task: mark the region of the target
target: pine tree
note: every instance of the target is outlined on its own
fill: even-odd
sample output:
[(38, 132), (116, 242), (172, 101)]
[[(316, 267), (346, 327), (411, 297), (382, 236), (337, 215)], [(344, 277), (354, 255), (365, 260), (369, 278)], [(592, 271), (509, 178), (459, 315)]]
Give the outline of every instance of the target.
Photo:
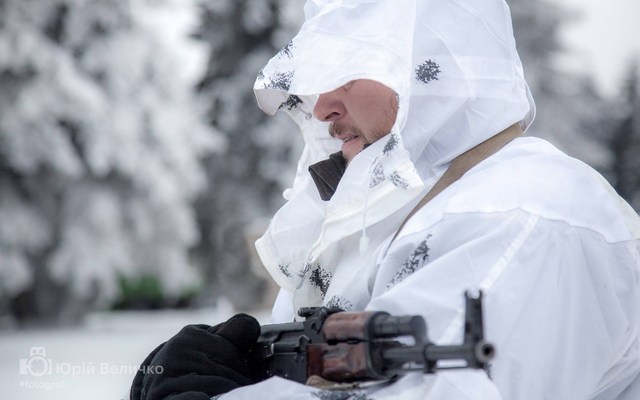
[(640, 212), (640, 101), (639, 66), (637, 61), (633, 61), (629, 66), (624, 86), (617, 105), (612, 111), (614, 115), (609, 130), (610, 134), (608, 142), (612, 155), (610, 170), (610, 177), (617, 192), (631, 204), (636, 211)]
[(561, 26), (577, 16), (561, 6), (544, 0), (508, 0), (512, 10), (515, 34), (526, 75), (538, 107), (538, 116), (529, 133), (546, 138), (566, 152), (586, 162), (603, 174), (615, 188), (636, 210), (640, 210), (640, 126), (638, 119), (640, 114), (637, 61), (631, 63), (623, 92), (615, 99), (607, 99), (600, 95), (592, 82), (593, 76), (588, 73), (583, 75), (571, 74), (560, 70), (557, 66), (557, 57), (563, 52), (571, 51), (561, 44), (559, 32)]
[(264, 223), (283, 202), (281, 194), (284, 186), (290, 182), (301, 142), (295, 142), (297, 129), (285, 116), (267, 117), (257, 106), (252, 88), (258, 72), (275, 53), (292, 38), (302, 21), (300, 1), (291, 0), (224, 0), (210, 1), (201, 2), (202, 25), (197, 36), (211, 47), (208, 69), (200, 85), (201, 94), (209, 99), (212, 105), (209, 111), (210, 123), (228, 139), (228, 147), (224, 153), (212, 155), (205, 162), (211, 190), (199, 198), (196, 207), (203, 241), (194, 249), (193, 254), (207, 274), (209, 285), (215, 294), (227, 297), (240, 308), (252, 307), (258, 301), (264, 282), (250, 267), (255, 260), (251, 255), (255, 233), (260, 233), (266, 227)]
[(211, 130), (203, 123), (201, 108), (192, 96), (194, 79), (203, 60), (201, 48), (187, 38), (188, 1), (98, 0), (92, 2), (9, 0), (0, 2), (0, 222), (0, 313), (10, 310), (18, 320), (76, 321), (93, 303), (105, 304), (116, 296), (118, 276), (156, 275), (168, 293), (177, 293), (196, 282), (197, 275), (189, 265), (187, 249), (199, 239), (190, 203), (205, 182), (197, 157), (215, 146)]
[(561, 5), (545, 0), (507, 0), (512, 12), (514, 32), (519, 53), (522, 59), (526, 78), (535, 99), (537, 108), (537, 117), (528, 134), (543, 137), (567, 153), (584, 161), (599, 170), (605, 169), (608, 161), (605, 149), (597, 138), (596, 123), (603, 109), (607, 107), (606, 101), (595, 90), (591, 73), (579, 74), (563, 71), (558, 65), (558, 59), (563, 53), (572, 51), (561, 42), (560, 31), (563, 25), (578, 17), (575, 13)]

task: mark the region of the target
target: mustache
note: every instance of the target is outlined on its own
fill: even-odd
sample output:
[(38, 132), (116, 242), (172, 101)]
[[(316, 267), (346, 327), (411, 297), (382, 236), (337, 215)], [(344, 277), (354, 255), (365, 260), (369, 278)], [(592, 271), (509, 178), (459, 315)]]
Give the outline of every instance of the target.
[(351, 125), (346, 125), (334, 122), (329, 125), (329, 133), (331, 137), (339, 136), (346, 133), (350, 133), (364, 138), (364, 134), (358, 127)]

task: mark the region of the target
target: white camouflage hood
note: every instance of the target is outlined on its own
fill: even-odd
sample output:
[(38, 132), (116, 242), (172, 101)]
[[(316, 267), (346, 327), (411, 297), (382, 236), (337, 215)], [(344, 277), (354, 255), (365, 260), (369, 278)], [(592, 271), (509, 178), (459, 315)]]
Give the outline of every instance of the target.
[[(282, 109), (298, 123), (305, 141), (305, 146), (287, 202), (274, 217), (267, 232), (255, 243), (263, 263), (280, 286), (294, 294), (295, 307), (326, 304), (332, 292), (346, 292), (349, 278), (374, 267), (377, 249), (397, 228), (407, 213), (444, 171), (452, 159), (520, 120), (525, 129), (533, 119), (535, 108), (523, 75), (522, 66), (515, 47), (509, 10), (504, 0), (471, 1), (467, 0), (309, 0), (305, 6), (305, 21), (297, 36), (274, 57), (259, 74), (254, 87), (259, 106), (270, 115)], [(334, 196), (327, 202), (322, 201), (307, 170), (309, 166), (340, 150), (341, 141), (330, 136), (327, 123), (311, 118), (317, 95), (331, 91), (353, 80), (363, 78), (376, 80), (393, 89), (399, 97), (398, 116), (390, 134), (362, 151), (349, 165)], [(360, 230), (366, 238), (358, 241)]]

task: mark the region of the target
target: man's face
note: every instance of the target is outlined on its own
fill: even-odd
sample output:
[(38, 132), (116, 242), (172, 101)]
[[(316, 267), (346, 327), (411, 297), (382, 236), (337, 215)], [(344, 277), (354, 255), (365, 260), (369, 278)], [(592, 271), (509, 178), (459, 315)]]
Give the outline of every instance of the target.
[(380, 83), (372, 80), (360, 79), (350, 82), (330, 92), (320, 95), (313, 111), (314, 117), (320, 121), (331, 122), (329, 129), (329, 134), (343, 142), (341, 150), (344, 158), (349, 162), (361, 151), (365, 145), (373, 143), (389, 133), (396, 119), (398, 108), (398, 100), (394, 91)]

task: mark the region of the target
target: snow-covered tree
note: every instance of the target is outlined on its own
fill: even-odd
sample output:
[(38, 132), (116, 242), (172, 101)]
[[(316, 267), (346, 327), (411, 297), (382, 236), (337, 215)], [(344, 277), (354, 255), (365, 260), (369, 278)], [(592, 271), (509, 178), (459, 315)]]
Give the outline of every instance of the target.
[(601, 170), (610, 162), (608, 154), (599, 141), (594, 138), (594, 125), (607, 104), (594, 88), (593, 75), (571, 73), (562, 69), (560, 65), (561, 56), (572, 51), (561, 41), (561, 29), (568, 23), (580, 17), (577, 12), (548, 0), (507, 0), (512, 12), (514, 29), (518, 50), (522, 59), (526, 77), (537, 105), (537, 118), (528, 133), (545, 138), (569, 154), (576, 157)]
[(636, 209), (640, 209), (640, 157), (640, 123), (638, 117), (640, 110), (638, 90), (638, 64), (633, 62), (630, 68), (623, 93), (615, 99), (607, 99), (598, 93), (592, 80), (596, 77), (588, 72), (582, 75), (563, 71), (559, 66), (559, 57), (572, 51), (561, 42), (561, 27), (580, 17), (576, 10), (568, 9), (547, 0), (508, 0), (513, 14), (514, 30), (526, 75), (538, 107), (538, 115), (530, 133), (546, 138), (569, 154), (586, 162), (601, 172)]
[(198, 36), (211, 47), (207, 71), (200, 85), (201, 94), (210, 99), (211, 105), (209, 112), (210, 123), (228, 139), (229, 146), (223, 155), (213, 155), (206, 160), (210, 191), (198, 199), (197, 208), (203, 240), (194, 251), (195, 257), (207, 272), (210, 284), (217, 294), (223, 294), (239, 307), (252, 307), (260, 296), (261, 280), (251, 270), (252, 227), (270, 216), (282, 203), (282, 189), (292, 178), (301, 140), (295, 141), (297, 129), (283, 114), (271, 119), (258, 109), (252, 89), (257, 73), (271, 57), (294, 36), (302, 21), (302, 2), (298, 0), (207, 0), (201, 2), (202, 24)]
[(193, 88), (206, 63), (205, 48), (187, 36), (195, 21), (192, 2), (183, 0), (7, 0), (0, 2), (0, 311), (9, 309), (17, 319), (74, 320), (89, 304), (114, 298), (119, 276), (155, 275), (161, 280), (167, 293), (174, 294), (195, 283), (197, 275), (188, 260), (187, 249), (199, 240), (191, 203), (206, 181), (197, 158), (224, 144), (203, 121), (204, 107), (194, 99)]
[(640, 85), (640, 70), (638, 62), (634, 61), (629, 66), (620, 95), (616, 100), (609, 115), (604, 118), (608, 123), (608, 127), (606, 141), (613, 156), (608, 171), (609, 177), (618, 193), (630, 203), (636, 211), (640, 212)]

